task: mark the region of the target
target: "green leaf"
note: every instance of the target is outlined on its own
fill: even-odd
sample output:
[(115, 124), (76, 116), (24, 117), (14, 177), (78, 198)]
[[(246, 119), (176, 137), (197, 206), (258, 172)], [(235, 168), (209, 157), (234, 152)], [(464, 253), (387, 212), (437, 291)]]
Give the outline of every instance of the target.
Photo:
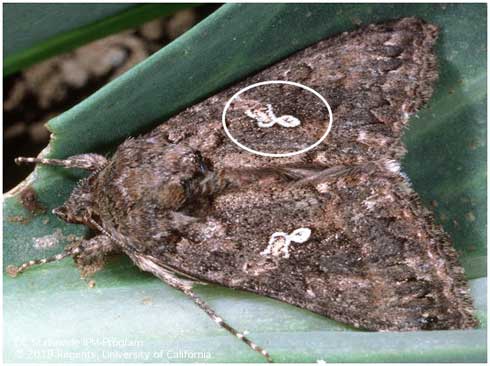
[[(441, 26), (441, 35), (437, 45), (440, 75), (435, 94), (428, 106), (412, 122), (405, 139), (409, 151), (403, 166), (426, 205), (437, 202), (436, 215), (453, 239), (469, 277), (481, 325), (479, 329), (464, 331), (389, 333), (360, 332), (315, 314), (266, 298), (214, 286), (198, 290), (235, 328), (249, 330), (251, 338), (268, 349), (276, 361), (310, 362), (322, 359), (328, 362), (484, 362), (486, 358), (486, 97), (486, 4), (227, 4), (178, 39), (70, 110), (48, 122), (54, 136), (45, 154), (51, 157), (63, 157), (87, 151), (109, 152), (123, 139), (154, 127), (175, 113), (226, 86), (327, 36), (354, 29), (358, 23), (366, 24), (406, 16), (417, 16)], [(102, 357), (111, 351), (149, 352), (151, 360), (192, 362), (261, 361), (261, 357), (217, 327), (184, 296), (136, 269), (125, 258), (117, 258), (96, 276), (97, 287), (91, 290), (80, 280), (72, 262), (66, 261), (33, 269), (15, 279), (4, 279), (5, 361), (37, 362), (40, 356), (31, 350), (55, 349), (73, 356), (46, 356), (49, 361), (83, 361), (84, 350)], [(48, 213), (63, 202), (80, 176), (77, 172), (38, 166), (28, 183), (38, 192), (40, 203), (48, 209), (47, 214), (31, 215), (19, 202), (19, 188), (10, 193), (4, 204), (4, 265), (58, 252), (66, 241), (60, 240), (58, 247), (42, 250), (33, 247), (33, 239), (53, 234), (58, 228), (66, 238), (71, 232), (81, 236), (85, 230), (82, 226), (64, 224)], [(210, 352), (210, 358), (182, 358), (178, 351)], [(103, 338), (142, 344), (121, 346), (102, 342)], [(114, 354), (112, 361), (125, 362)], [(42, 340), (49, 344), (37, 346)]]
[(55, 55), (72, 50), (84, 44), (117, 32), (134, 27), (154, 18), (171, 14), (178, 10), (195, 6), (197, 4), (165, 4), (148, 4), (136, 6), (132, 4), (80, 4), (4, 4), (4, 77)]

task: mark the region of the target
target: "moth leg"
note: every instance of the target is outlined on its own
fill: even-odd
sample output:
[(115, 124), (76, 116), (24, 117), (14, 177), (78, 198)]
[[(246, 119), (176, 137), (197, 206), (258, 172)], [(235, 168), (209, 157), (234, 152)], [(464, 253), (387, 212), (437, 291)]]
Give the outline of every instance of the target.
[(24, 263), (19, 266), (12, 265), (8, 265), (6, 269), (7, 274), (12, 277), (16, 277), (20, 273), (36, 265), (40, 265), (61, 260), (67, 257), (74, 256), (72, 257), (80, 256), (84, 253), (87, 253), (99, 251), (106, 251), (110, 242), (112, 243), (110, 238), (104, 235), (100, 235), (88, 240), (83, 240), (79, 243), (77, 245), (65, 248), (62, 252), (50, 257), (39, 259), (31, 260)]
[(184, 279), (178, 277), (172, 272), (160, 266), (158, 260), (148, 255), (132, 252), (134, 253), (127, 253), (139, 268), (143, 270), (151, 273), (169, 285), (181, 291), (186, 295), (197, 305), (218, 325), (242, 341), (255, 351), (265, 357), (268, 362), (272, 362), (272, 358), (267, 351), (253, 342), (242, 333), (239, 332), (227, 323), (203, 300), (194, 292), (192, 290), (194, 283), (193, 281)]
[(82, 279), (83, 278), (89, 277), (104, 267), (105, 257), (109, 254), (117, 252), (120, 252), (120, 247), (109, 237), (105, 235), (98, 235), (86, 241), (82, 245), (82, 250), (77, 254), (73, 255), (73, 258), (80, 271)]
[(48, 165), (57, 166), (61, 166), (67, 168), (78, 168), (87, 170), (94, 171), (98, 170), (102, 168), (107, 164), (107, 159), (103, 156), (98, 154), (89, 153), (83, 154), (71, 156), (66, 159), (49, 159), (41, 158), (23, 157), (19, 157), (15, 159), (16, 164), (29, 163)]

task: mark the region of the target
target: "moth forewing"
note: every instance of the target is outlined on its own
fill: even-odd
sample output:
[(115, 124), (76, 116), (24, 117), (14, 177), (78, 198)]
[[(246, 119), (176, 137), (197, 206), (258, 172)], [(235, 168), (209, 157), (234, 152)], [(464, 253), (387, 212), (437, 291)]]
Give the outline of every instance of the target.
[[(407, 330), (468, 328), (477, 325), (466, 281), (449, 238), (418, 199), (398, 164), (405, 151), (401, 138), (409, 119), (430, 97), (438, 73), (433, 49), (438, 33), (437, 27), (415, 18), (405, 18), (385, 24), (371, 25), (324, 40), (178, 114), (147, 134), (124, 142), (108, 162), (91, 154), (65, 160), (23, 159), (19, 161), (81, 167), (95, 171), (81, 191), (86, 195), (84, 211), (65, 204), (63, 218), (73, 222), (83, 223), (95, 229), (97, 236), (55, 259), (71, 254), (81, 266), (91, 262), (88, 252), (119, 250), (127, 254), (140, 269), (150, 272), (187, 295), (217, 323), (270, 360), (267, 352), (230, 326), (192, 291), (194, 281), (211, 282), (268, 296), (361, 328), (376, 330)], [(255, 155), (240, 149), (225, 136), (220, 120), (223, 107), (231, 97), (246, 86), (268, 80), (288, 80), (304, 84), (320, 93), (332, 106), (334, 121), (328, 138), (311, 151), (290, 157), (274, 158)], [(231, 122), (238, 134), (252, 133), (257, 144), (287, 148), (292, 141), (308, 141), (318, 137), (318, 131), (312, 127), (324, 117), (305, 94), (296, 94), (289, 89), (270, 94), (265, 88), (238, 101)], [(52, 260), (34, 261), (9, 270), (13, 275), (32, 265)], [(279, 113), (278, 107), (289, 108), (287, 113)]]

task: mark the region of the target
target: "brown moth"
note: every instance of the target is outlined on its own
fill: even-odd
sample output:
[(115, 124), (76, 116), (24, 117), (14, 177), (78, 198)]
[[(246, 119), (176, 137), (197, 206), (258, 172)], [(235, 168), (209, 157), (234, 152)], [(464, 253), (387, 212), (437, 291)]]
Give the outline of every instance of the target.
[[(30, 261), (18, 267), (9, 266), (8, 273), (15, 275), (31, 266), (72, 256), (81, 268), (96, 268), (105, 255), (112, 252), (124, 252), (141, 270), (149, 272), (186, 294), (217, 323), (271, 360), (267, 352), (230, 326), (191, 290), (195, 283), (214, 283), (271, 297), (364, 329), (390, 331), (469, 328), (477, 325), (467, 284), (448, 236), (421, 203), (400, 168), (400, 160), (405, 152), (401, 137), (410, 117), (430, 98), (437, 75), (436, 59), (433, 51), (439, 29), (416, 18), (404, 18), (390, 23), (369, 26), (324, 40), (185, 110), (145, 135), (125, 141), (110, 159), (94, 154), (84, 154), (65, 159), (19, 158), (18, 162), (36, 163), (88, 169), (93, 173), (75, 188), (66, 203), (53, 211), (64, 221), (90, 226), (97, 235), (51, 258)], [(248, 85), (269, 80), (296, 81), (316, 90), (330, 103), (334, 121), (329, 135), (317, 148), (303, 154), (281, 158), (259, 156), (240, 149), (223, 132), (221, 117), (225, 103), (237, 92)], [(320, 132), (310, 126), (326, 117), (305, 95), (280, 88), (274, 92), (257, 91), (237, 102), (230, 123), (238, 134), (258, 145), (287, 150), (292, 130), (278, 124), (262, 130), (257, 121), (268, 126), (279, 118), (296, 126), (295, 115), (303, 124), (294, 141), (316, 140)]]

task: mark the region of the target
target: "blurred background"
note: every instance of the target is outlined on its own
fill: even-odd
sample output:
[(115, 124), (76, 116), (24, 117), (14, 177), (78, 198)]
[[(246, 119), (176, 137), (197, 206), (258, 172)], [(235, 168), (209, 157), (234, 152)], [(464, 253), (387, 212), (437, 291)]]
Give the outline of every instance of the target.
[(3, 117), (4, 153), (3, 157), (4, 175), (4, 193), (19, 184), (34, 168), (28, 165), (17, 166), (14, 162), (16, 156), (37, 156), (48, 143), (50, 134), (44, 125), (50, 119), (62, 113), (78, 103), (107, 83), (178, 37), (217, 9), (221, 4), (207, 4), (178, 11), (172, 15), (155, 19), (135, 28), (120, 32), (93, 42), (66, 53), (48, 59), (4, 78)]

